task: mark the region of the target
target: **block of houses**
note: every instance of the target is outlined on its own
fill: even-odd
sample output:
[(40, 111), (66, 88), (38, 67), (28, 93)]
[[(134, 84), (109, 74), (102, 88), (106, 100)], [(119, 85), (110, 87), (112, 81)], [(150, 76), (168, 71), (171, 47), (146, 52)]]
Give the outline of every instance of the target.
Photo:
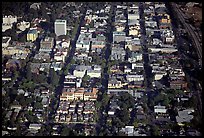
[(107, 94), (112, 95), (119, 95), (121, 93), (129, 93), (130, 90), (124, 89), (119, 89), (115, 88), (117, 89), (108, 89), (108, 90)]
[(143, 81), (132, 81), (128, 83), (128, 88), (140, 88), (144, 87)]
[(94, 51), (96, 49), (101, 49), (105, 47), (105, 41), (92, 40), (94, 41), (92, 41), (91, 50)]
[(68, 101), (79, 100), (96, 100), (97, 96), (97, 94), (98, 90), (95, 88), (90, 89), (80, 88), (64, 88), (61, 97), (60, 95), (60, 100)]
[(4, 55), (8, 55), (23, 54), (29, 54), (31, 51), (29, 48), (21, 47), (14, 45), (9, 46), (11, 45), (8, 46), (4, 48), (2, 48), (2, 54)]
[(51, 59), (50, 54), (47, 52), (42, 52), (42, 51), (38, 53), (34, 56), (34, 59), (46, 61), (50, 61)]
[(157, 22), (155, 21), (145, 21), (145, 26), (151, 28), (155, 28), (156, 30), (157, 26)]
[(119, 81), (115, 78), (111, 78), (110, 80), (109, 78), (108, 84), (108, 88), (122, 88), (123, 86), (121, 81)]

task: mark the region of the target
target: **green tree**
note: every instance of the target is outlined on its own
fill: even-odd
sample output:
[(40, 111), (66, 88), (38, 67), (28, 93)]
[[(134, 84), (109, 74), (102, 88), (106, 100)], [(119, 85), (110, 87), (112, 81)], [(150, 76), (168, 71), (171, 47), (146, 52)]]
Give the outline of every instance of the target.
[(162, 100), (162, 105), (167, 106), (169, 105), (170, 101), (167, 95), (165, 95), (163, 101)]
[(136, 118), (133, 123), (134, 127), (137, 128), (138, 126), (138, 120)]
[(100, 101), (96, 101), (95, 105), (96, 109), (100, 109), (101, 105), (101, 102)]
[(71, 129), (65, 126), (62, 128), (61, 135), (62, 136), (70, 136), (71, 130)]
[(151, 130), (152, 137), (153, 136), (160, 136), (160, 134), (159, 127), (155, 125), (152, 125)]
[(105, 92), (102, 96), (102, 106), (105, 107), (108, 105), (109, 101), (109, 99), (110, 99), (106, 93)]
[(31, 66), (30, 68), (30, 64), (29, 62), (26, 68), (26, 76), (27, 80), (31, 81), (32, 77)]
[(124, 109), (119, 111), (118, 114), (119, 117), (123, 123), (127, 125), (129, 121), (129, 117), (130, 119), (129, 114), (129, 113), (126, 107), (126, 109), (125, 109), (124, 107)]
[(34, 104), (34, 108), (37, 109), (42, 109), (43, 107), (42, 103), (40, 102), (35, 102)]
[(59, 81), (59, 77), (53, 68), (51, 68), (50, 71), (50, 80), (52, 85), (56, 87), (58, 85)]

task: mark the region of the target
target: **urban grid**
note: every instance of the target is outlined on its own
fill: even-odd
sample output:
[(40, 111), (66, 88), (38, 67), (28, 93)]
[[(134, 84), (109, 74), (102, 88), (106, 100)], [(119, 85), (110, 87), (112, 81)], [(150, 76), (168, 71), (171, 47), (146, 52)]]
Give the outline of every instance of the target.
[(2, 101), (2, 136), (202, 136), (202, 31), (202, 2), (170, 2), (163, 2), (2, 2)]

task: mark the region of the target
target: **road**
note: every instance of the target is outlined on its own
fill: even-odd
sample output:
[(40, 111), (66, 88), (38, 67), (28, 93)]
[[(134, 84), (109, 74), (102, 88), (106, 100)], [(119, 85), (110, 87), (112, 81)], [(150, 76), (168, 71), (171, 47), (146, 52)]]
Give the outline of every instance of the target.
[[(149, 102), (151, 98), (152, 99), (154, 93), (153, 92), (152, 88), (152, 84), (151, 80), (153, 76), (152, 74), (152, 70), (150, 65), (149, 62), (149, 57), (147, 44), (145, 24), (144, 13), (144, 7), (143, 2), (140, 2), (139, 5), (140, 22), (141, 34), (141, 42), (143, 54), (144, 63), (145, 77), (145, 82), (146, 80), (145, 87), (145, 92), (147, 95), (148, 100)], [(147, 116), (150, 124), (154, 121), (154, 117), (153, 112), (149, 107), (148, 103), (146, 103), (148, 107)]]
[[(62, 75), (60, 77), (59, 84), (60, 84), (55, 90), (55, 98), (56, 96), (58, 99), (61, 94), (62, 90), (64, 86), (64, 81), (66, 73), (65, 75), (64, 73), (65, 67), (69, 64), (74, 55), (76, 47), (76, 42), (79, 36), (82, 24), (82, 20), (83, 21), (85, 17), (86, 11), (85, 11), (81, 18), (80, 23), (78, 27), (77, 33), (76, 34), (74, 40), (71, 40), (71, 42), (70, 46), (72, 46), (70, 50), (68, 55), (69, 55), (65, 62), (64, 66)], [(54, 123), (52, 121), (52, 115), (55, 114), (57, 109), (54, 108), (55, 103), (56, 105), (55, 100), (52, 104), (51, 102), (51, 107), (52, 111), (50, 112), (48, 122), (46, 123), (52, 123), (50, 124)], [(59, 101), (57, 101), (57, 108), (59, 105)]]

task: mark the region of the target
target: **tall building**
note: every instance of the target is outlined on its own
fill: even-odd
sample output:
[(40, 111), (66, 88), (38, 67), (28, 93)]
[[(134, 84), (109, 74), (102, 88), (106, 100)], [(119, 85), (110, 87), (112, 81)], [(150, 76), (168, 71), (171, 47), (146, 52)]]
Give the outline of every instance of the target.
[(55, 32), (56, 36), (65, 35), (66, 35), (66, 29), (67, 31), (66, 26), (66, 20), (62, 20), (58, 19), (55, 21)]

